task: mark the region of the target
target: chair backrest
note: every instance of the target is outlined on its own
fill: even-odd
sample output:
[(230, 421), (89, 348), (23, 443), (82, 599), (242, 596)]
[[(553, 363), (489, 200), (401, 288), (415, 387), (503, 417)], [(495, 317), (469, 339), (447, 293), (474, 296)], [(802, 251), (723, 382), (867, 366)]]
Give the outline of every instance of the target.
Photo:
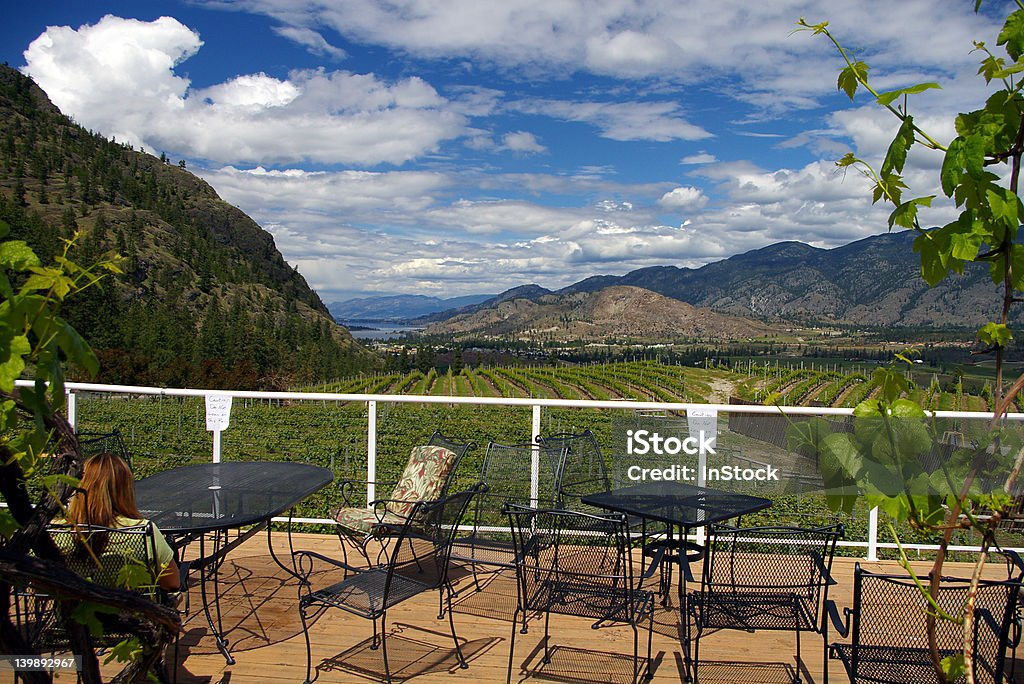
[[(435, 500), (415, 501), (409, 515), (400, 526), (388, 556), (388, 579), (385, 585), (385, 601), (392, 585), (391, 579), (395, 572), (401, 572), (411, 564), (415, 564), (418, 570), (417, 577), (424, 589), (435, 588), (446, 583), (453, 539), (459, 526), (463, 521), (470, 501), (486, 488), (478, 484), (466, 490)], [(432, 572), (424, 572), (424, 565), (432, 563)]]
[(436, 430), (428, 439), (427, 446), (440, 446), (448, 449), (455, 453), (456, 457), (442, 490), (442, 496), (447, 495), (452, 485), (459, 470), (459, 465), (469, 450), (473, 449), (476, 444), (472, 441), (446, 435)]
[(133, 527), (113, 528), (91, 525), (53, 525), (48, 531), (56, 546), (61, 552), (67, 567), (79, 575), (97, 584), (156, 595), (156, 581), (160, 573), (157, 563), (154, 527), (150, 522)]
[[(482, 464), (480, 481), (487, 485), (487, 491), (475, 499), (473, 522), (476, 529), (486, 526), (504, 527), (507, 521), (502, 506), (507, 503), (512, 503), (540, 508), (554, 508), (558, 505), (557, 480), (565, 455), (564, 448), (525, 443), (517, 444), (502, 444), (491, 441), (488, 445)], [(538, 460), (536, 493), (533, 489), (533, 462), (535, 454)]]
[[(855, 677), (870, 676), (873, 681), (933, 681), (927, 625), (928, 613), (935, 613), (918, 586), (909, 575), (873, 573), (862, 568), (858, 562), (855, 569), (851, 632), (851, 661)], [(1016, 614), (1021, 578), (1020, 573), (1005, 580), (982, 579), (977, 589), (974, 626), (975, 682), (1003, 682), (1006, 663), (1006, 647)], [(970, 588), (970, 578), (941, 577), (936, 601), (945, 612), (954, 617), (962, 615)], [(935, 635), (941, 658), (962, 652), (964, 640), (962, 624), (938, 618), (935, 622)], [(884, 665), (878, 665), (879, 658), (862, 658), (861, 653), (889, 653), (901, 656), (886, 658)], [(920, 654), (916, 659), (907, 655), (913, 652)], [(927, 587), (930, 579), (923, 577), (922, 582)], [(878, 667), (884, 668), (884, 674), (872, 668)]]
[(623, 621), (624, 615), (618, 614), (635, 605), (631, 598), (637, 589), (632, 561), (629, 556), (629, 542), (625, 516), (620, 514), (594, 515), (576, 511), (532, 508), (509, 504), (504, 507), (512, 533), (515, 553), (520, 606), (523, 610), (545, 610), (564, 614)]
[(442, 497), (447, 483), (458, 459), (456, 452), (442, 446), (424, 446), (412, 447), (409, 459), (389, 498), (396, 503), (388, 504), (388, 510), (403, 517), (409, 516), (415, 503), (420, 501), (435, 500)]
[(98, 432), (80, 431), (77, 434), (82, 455), (86, 457), (103, 452), (109, 452), (119, 456), (132, 468), (133, 464), (131, 455), (126, 446), (119, 430), (115, 428), (111, 432), (105, 433)]
[(593, 432), (588, 429), (580, 433), (560, 433), (539, 438), (538, 443), (545, 447), (565, 450), (565, 455), (562, 467), (557, 478), (558, 503), (559, 507), (582, 511), (578, 498), (589, 493), (611, 490), (611, 485), (606, 464), (599, 445)]
[(703, 566), (701, 585), (702, 593), (769, 601), (782, 597), (799, 602), (814, 626), (820, 624), (821, 606), (827, 595), (836, 543), (843, 534), (842, 524), (817, 528), (773, 527), (736, 528), (725, 526), (714, 526)]
[[(154, 529), (151, 523), (137, 526), (118, 528), (84, 525), (52, 525), (48, 531), (69, 569), (89, 581), (106, 586), (135, 591), (156, 601), (162, 600), (162, 593), (157, 584), (160, 569), (157, 563)], [(18, 620), (23, 633), (31, 643), (41, 649), (67, 647), (67, 637), (47, 595), (35, 593), (27, 593), (17, 598), (22, 603), (17, 609), (20, 613)], [(96, 645), (110, 645), (118, 643), (129, 635), (107, 627), (102, 638), (93, 640)]]

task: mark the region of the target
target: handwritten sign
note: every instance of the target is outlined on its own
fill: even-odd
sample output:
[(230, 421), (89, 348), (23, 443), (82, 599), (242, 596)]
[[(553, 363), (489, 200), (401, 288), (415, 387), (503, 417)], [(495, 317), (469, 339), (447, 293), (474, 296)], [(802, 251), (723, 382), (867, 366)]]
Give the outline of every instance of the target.
[(215, 432), (223, 431), (229, 427), (232, 398), (230, 395), (217, 394), (207, 394), (205, 398), (206, 404), (206, 414), (207, 430)]
[(690, 436), (697, 437), (703, 434), (703, 438), (698, 440), (703, 455), (706, 448), (713, 450), (717, 445), (717, 434), (718, 430), (717, 419), (717, 410), (702, 408), (692, 408), (687, 410), (687, 419)]

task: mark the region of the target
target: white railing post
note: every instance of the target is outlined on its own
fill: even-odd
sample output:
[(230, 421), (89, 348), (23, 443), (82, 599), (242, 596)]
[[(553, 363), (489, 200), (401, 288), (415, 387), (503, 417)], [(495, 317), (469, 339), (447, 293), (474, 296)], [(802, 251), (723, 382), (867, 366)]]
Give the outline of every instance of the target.
[(867, 548), (867, 560), (873, 562), (878, 560), (878, 515), (879, 511), (877, 507), (870, 509), (869, 518)]
[(377, 447), (377, 400), (370, 400), (367, 402), (368, 410), (367, 439), (367, 504), (376, 499), (375, 486), (376, 457)]
[(69, 389), (66, 389), (67, 420), (71, 427), (77, 431), (77, 427), (76, 423), (77, 419), (77, 394)]
[(531, 463), (531, 503), (536, 508), (539, 497), (540, 457), (538, 438), (540, 437), (541, 425), (541, 406), (535, 404), (532, 408), (532, 415), (531, 442), (533, 445)]

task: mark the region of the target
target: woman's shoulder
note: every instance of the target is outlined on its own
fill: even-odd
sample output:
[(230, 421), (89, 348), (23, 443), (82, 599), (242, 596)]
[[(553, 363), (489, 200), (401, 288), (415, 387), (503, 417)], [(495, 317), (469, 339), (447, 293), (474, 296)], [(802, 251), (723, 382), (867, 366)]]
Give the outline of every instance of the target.
[(116, 527), (120, 528), (137, 527), (143, 526), (151, 524), (149, 520), (142, 518), (131, 518), (123, 516), (118, 516), (116, 519)]

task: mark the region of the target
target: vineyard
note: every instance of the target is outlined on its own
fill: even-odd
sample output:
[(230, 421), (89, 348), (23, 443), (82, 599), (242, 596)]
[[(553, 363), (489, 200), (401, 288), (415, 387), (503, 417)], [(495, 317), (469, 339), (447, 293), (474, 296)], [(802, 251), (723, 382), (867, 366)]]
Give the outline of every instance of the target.
[[(366, 376), (309, 388), (313, 391), (362, 394), (405, 394), (412, 395), (658, 401), (671, 402), (728, 403), (733, 397), (750, 402), (794, 406), (852, 407), (870, 396), (869, 374), (864, 371), (844, 371), (828, 366), (747, 365), (740, 369), (671, 366), (652, 361), (628, 362), (571, 366), (466, 367), (457, 372), (432, 369), (425, 374), (419, 371)], [(992, 393), (986, 385), (977, 396), (967, 393), (960, 387), (944, 387), (933, 377), (927, 386), (913, 388), (909, 397), (929, 410), (988, 411)]]
[[(869, 372), (828, 367), (749, 366), (741, 369), (668, 366), (648, 360), (599, 365), (465, 368), (456, 373), (436, 371), (372, 375), (305, 389), (325, 393), (363, 394), (626, 400), (697, 403), (729, 403), (731, 399), (759, 403), (850, 407), (870, 395)], [(223, 460), (295, 460), (329, 467), (338, 478), (366, 478), (369, 408), (366, 401), (291, 400), (235, 398), (231, 411), (231, 426), (222, 434)], [(204, 400), (200, 397), (144, 396), (86, 392), (78, 395), (76, 422), (79, 430), (97, 432), (121, 431), (134, 460), (139, 477), (172, 467), (211, 460), (211, 434), (206, 430)], [(488, 442), (519, 443), (532, 440), (533, 413), (530, 406), (398, 403), (380, 400), (376, 408), (377, 480), (396, 480), (413, 445), (423, 444), (434, 430), (473, 439), (477, 445), (460, 464), (458, 486), (474, 483)], [(792, 451), (787, 435), (792, 421), (778, 413), (755, 417), (724, 414), (719, 423), (719, 450), (726, 463), (751, 464), (770, 463), (786, 470), (782, 481), (753, 492), (773, 499), (774, 504), (750, 523), (818, 523), (835, 519), (825, 505), (815, 464)], [(616, 441), (626, 423), (648, 414), (623, 407), (615, 409), (544, 407), (541, 413), (541, 434), (593, 430), (612, 471)], [(927, 375), (911, 385), (910, 397), (928, 408), (987, 411), (992, 393), (969, 394)], [(341, 502), (337, 489), (327, 488), (297, 507), (299, 516), (322, 518)], [(967, 436), (985, 429), (985, 420), (942, 419), (935, 433)], [(867, 512), (859, 509), (853, 518), (844, 516), (849, 538), (864, 539)], [(686, 421), (681, 412), (652, 412), (653, 420)]]

